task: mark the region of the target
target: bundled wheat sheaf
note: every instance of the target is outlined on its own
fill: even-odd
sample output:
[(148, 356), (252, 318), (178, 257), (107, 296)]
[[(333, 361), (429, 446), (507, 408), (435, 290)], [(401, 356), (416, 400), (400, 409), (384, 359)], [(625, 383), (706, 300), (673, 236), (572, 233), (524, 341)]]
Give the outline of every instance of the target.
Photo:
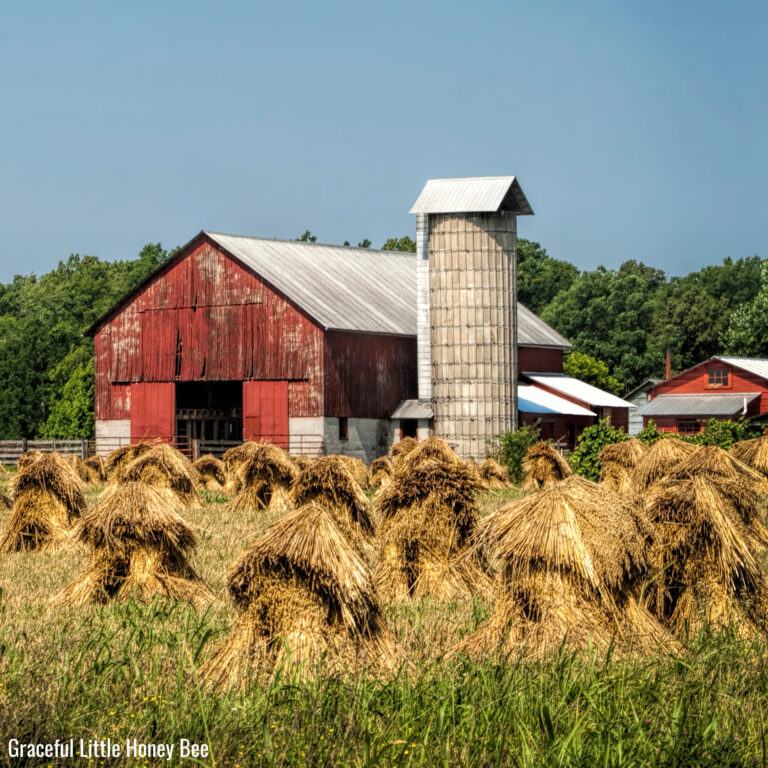
[(225, 512), (229, 514), (240, 511), (263, 510), (279, 514), (285, 513), (288, 509), (288, 500), (289, 490), (299, 473), (292, 459), (284, 450), (272, 444), (250, 442), (246, 459), (237, 465), (237, 493), (225, 508)]
[(384, 600), (399, 601), (430, 595), (443, 600), (470, 596), (476, 593), (488, 594), (490, 587), (489, 570), (483, 555), (471, 547), (472, 530), (477, 520), (476, 493), (481, 486), (463, 464), (432, 459), (426, 460), (407, 472), (398, 472), (393, 479), (376, 497), (375, 506), (381, 520), (378, 536), (379, 560), (375, 579)]
[(107, 481), (106, 461), (103, 456), (97, 455), (85, 459), (85, 463), (95, 474), (92, 482), (103, 483)]
[(389, 455), (394, 469), (397, 469), (400, 463), (408, 454), (410, 452), (417, 447), (418, 441), (414, 438), (410, 437), (406, 437), (390, 446)]
[(4, 494), (0, 492), (0, 509), (7, 510), (12, 508), (12, 502), (10, 498)]
[(654, 543), (651, 551), (653, 566), (658, 574), (648, 589), (648, 604), (657, 616), (676, 631), (683, 634), (694, 633), (704, 625), (717, 628), (732, 626), (742, 633), (751, 633), (757, 628), (765, 628), (768, 617), (768, 591), (762, 563), (765, 559), (768, 532), (764, 526), (767, 484), (763, 477), (716, 446), (706, 446), (679, 463), (649, 488), (644, 497), (646, 511), (654, 526)]
[(458, 647), (460, 651), (474, 655), (525, 653), (535, 657), (554, 651), (562, 645), (579, 648), (591, 645), (606, 648), (613, 644), (621, 651), (652, 648), (669, 641), (666, 631), (637, 599), (649, 568), (647, 540), (652, 528), (646, 518), (619, 495), (580, 476), (572, 476), (527, 497), (513, 501), (484, 519), (478, 527), (478, 541), (488, 549), (489, 555), (500, 562), (499, 595), (491, 618)]
[(224, 491), (227, 495), (235, 495), (240, 489), (240, 485), (239, 470), (246, 462), (250, 458), (259, 452), (264, 444), (259, 442), (251, 441), (247, 441), (242, 444), (229, 449), (223, 454), (222, 460), (224, 464), (226, 476), (226, 481)]
[(105, 603), (111, 599), (124, 600), (133, 597), (146, 602), (157, 596), (204, 605), (213, 600), (213, 596), (189, 564), (187, 558), (198, 542), (193, 530), (174, 509), (167, 497), (144, 483), (128, 481), (106, 487), (97, 505), (83, 512), (78, 532), (79, 539), (91, 549), (88, 567), (75, 581), (55, 598), (56, 602), (68, 604)]
[(763, 436), (758, 438), (734, 443), (730, 451), (731, 455), (738, 460), (747, 465), (764, 476), (768, 476), (768, 436)]
[(511, 486), (508, 470), (492, 458), (486, 458), (478, 468), (480, 478), (484, 486), (489, 489), (496, 489), (507, 488)]
[(368, 483), (370, 488), (377, 489), (381, 488), (390, 481), (392, 474), (392, 460), (387, 456), (383, 456), (372, 461), (369, 470), (369, 479)]
[(659, 439), (649, 447), (648, 447), (631, 473), (630, 478), (631, 486), (635, 493), (642, 493), (669, 472), (672, 468), (692, 455), (698, 450), (698, 446), (673, 437)]
[(642, 442), (636, 438), (630, 438), (607, 446), (600, 450), (598, 457), (603, 467), (601, 478), (604, 485), (613, 490), (623, 494), (627, 494), (632, 492), (631, 474), (642, 458), (646, 449)]
[(172, 503), (188, 508), (198, 507), (201, 503), (196, 491), (200, 475), (187, 457), (168, 444), (158, 443), (143, 451), (129, 463), (123, 467), (119, 484), (136, 482), (146, 484), (163, 495)]
[(69, 454), (64, 457), (66, 461), (84, 483), (89, 484), (95, 484), (101, 482), (100, 473), (87, 464), (81, 457), (76, 454)]
[(359, 486), (364, 490), (368, 489), (368, 469), (365, 464), (359, 458), (339, 454), (331, 456), (341, 462)]
[(294, 463), (299, 471), (301, 471), (310, 466), (313, 461), (312, 458), (305, 454), (299, 454), (293, 458)]
[(142, 442), (128, 445), (110, 452), (105, 461), (104, 470), (106, 477), (109, 482), (118, 482), (122, 481), (125, 469), (132, 461), (153, 448), (158, 443), (152, 442)]
[(443, 463), (461, 466), (465, 469), (468, 468), (452, 448), (442, 439), (436, 436), (432, 436), (415, 444), (395, 465), (395, 474), (406, 474), (415, 468), (431, 460), (435, 460)]
[(307, 677), (313, 676), (320, 661), (326, 674), (348, 675), (365, 667), (380, 675), (391, 672), (400, 664), (401, 656), (382, 616), (368, 568), (336, 519), (322, 503), (311, 502), (291, 512), (272, 526), (238, 561), (228, 574), (229, 591), (240, 613), (240, 618), (228, 637), (200, 671), (201, 678), (209, 687), (240, 687), (260, 673), (284, 664)]
[(337, 456), (325, 456), (314, 461), (311, 466), (301, 472), (291, 488), (290, 501), (295, 508), (316, 500), (335, 518), (341, 529), (348, 532), (348, 537), (367, 555), (371, 549), (374, 526), (370, 513), (368, 499), (343, 462)]
[(210, 454), (206, 454), (195, 461), (193, 465), (197, 471), (200, 477), (200, 487), (208, 490), (221, 491), (226, 483), (226, 476), (225, 467), (223, 461)]
[(0, 551), (15, 551), (28, 549), (55, 548), (70, 539), (73, 526), (85, 508), (85, 501), (83, 493), (83, 483), (67, 462), (57, 453), (38, 455), (21, 463), (12, 483), (13, 501), (12, 512), (0, 540)]
[(522, 468), (525, 476), (522, 488), (528, 490), (535, 490), (560, 481), (571, 475), (572, 471), (568, 463), (554, 446), (547, 442), (538, 442), (528, 448), (522, 463)]

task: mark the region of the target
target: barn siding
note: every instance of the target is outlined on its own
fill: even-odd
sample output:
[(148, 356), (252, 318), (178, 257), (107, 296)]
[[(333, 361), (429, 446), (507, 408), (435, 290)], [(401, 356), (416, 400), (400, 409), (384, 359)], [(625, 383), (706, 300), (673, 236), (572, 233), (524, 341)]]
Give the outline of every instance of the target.
[(563, 373), (563, 349), (557, 349), (547, 348), (525, 347), (518, 347), (518, 366), (519, 372), (543, 373)]
[[(652, 390), (652, 399), (661, 394), (695, 394), (725, 392), (729, 393), (750, 392), (760, 392), (759, 405), (759, 413), (768, 413), (768, 381), (750, 372), (715, 361), (707, 361), (695, 367), (657, 385)], [(707, 372), (710, 367), (728, 367), (730, 374), (731, 386), (726, 388), (707, 388)]]
[(128, 303), (104, 323), (95, 336), (96, 374), (96, 419), (125, 419), (130, 412), (128, 383), (206, 380), (287, 380), (290, 416), (323, 416), (323, 331), (296, 307), (204, 238), (190, 252), (161, 272)]
[(415, 398), (417, 391), (416, 368), (416, 338), (358, 334), (347, 332), (327, 332), (325, 336), (325, 415), (332, 417), (342, 416), (375, 419), (388, 417), (403, 399)]

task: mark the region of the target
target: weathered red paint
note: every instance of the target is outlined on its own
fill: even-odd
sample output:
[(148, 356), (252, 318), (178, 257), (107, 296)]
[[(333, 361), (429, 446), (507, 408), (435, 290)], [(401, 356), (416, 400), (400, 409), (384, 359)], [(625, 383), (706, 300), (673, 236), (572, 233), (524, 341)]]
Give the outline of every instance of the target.
[(125, 419), (131, 407), (126, 385), (142, 382), (163, 382), (201, 380), (287, 380), (291, 416), (323, 416), (323, 332), (309, 317), (280, 294), (213, 244), (203, 236), (191, 244), (124, 305), (118, 307), (95, 333), (96, 419)]
[(523, 372), (536, 373), (563, 373), (563, 349), (528, 347), (519, 346), (518, 349), (518, 369), (520, 376)]
[[(651, 400), (662, 394), (710, 394), (720, 392), (732, 394), (745, 393), (760, 393), (760, 396), (747, 406), (746, 418), (752, 418), (768, 412), (768, 380), (749, 372), (716, 360), (708, 360), (654, 386), (650, 392)], [(666, 432), (678, 432), (677, 422), (681, 420), (685, 421), (708, 420), (714, 416), (687, 416), (645, 417), (643, 421), (645, 427), (649, 420), (653, 420), (659, 429)], [(729, 369), (729, 386), (712, 388), (708, 386), (708, 370), (715, 367)], [(719, 418), (735, 418), (732, 416), (723, 416)]]
[(417, 397), (416, 362), (416, 337), (401, 337), (345, 332), (326, 332), (325, 337), (324, 364), (325, 380), (325, 415), (334, 417), (387, 418), (402, 400)]
[(159, 437), (168, 439), (175, 435), (175, 383), (153, 382), (151, 383), (137, 383), (132, 385), (131, 398), (131, 441), (136, 442)]
[(266, 440), (277, 444), (286, 443), (284, 447), (288, 448), (286, 439), (289, 434), (289, 397), (287, 381), (248, 381), (243, 383), (243, 438), (247, 440)]

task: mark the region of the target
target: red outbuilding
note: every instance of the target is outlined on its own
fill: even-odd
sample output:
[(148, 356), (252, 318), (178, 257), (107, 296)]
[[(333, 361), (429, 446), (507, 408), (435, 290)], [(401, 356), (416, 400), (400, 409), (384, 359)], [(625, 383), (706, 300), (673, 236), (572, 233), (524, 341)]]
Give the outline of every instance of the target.
[(650, 400), (640, 406), (637, 413), (643, 417), (643, 426), (647, 426), (649, 420), (653, 420), (661, 431), (685, 434), (697, 434), (710, 419), (756, 419), (768, 414), (768, 359), (716, 356), (656, 385), (650, 391)]

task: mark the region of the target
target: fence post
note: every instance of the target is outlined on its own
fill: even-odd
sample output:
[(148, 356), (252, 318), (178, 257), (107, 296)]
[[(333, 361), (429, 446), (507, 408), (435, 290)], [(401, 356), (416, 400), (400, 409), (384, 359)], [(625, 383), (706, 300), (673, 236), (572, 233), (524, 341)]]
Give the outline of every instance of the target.
[(81, 456), (82, 460), (86, 460), (88, 457), (88, 440), (84, 438), (81, 441)]
[(196, 438), (193, 441), (193, 461), (197, 461), (200, 457), (200, 439)]
[(27, 438), (22, 438), (22, 453), (26, 453), (27, 451)]

